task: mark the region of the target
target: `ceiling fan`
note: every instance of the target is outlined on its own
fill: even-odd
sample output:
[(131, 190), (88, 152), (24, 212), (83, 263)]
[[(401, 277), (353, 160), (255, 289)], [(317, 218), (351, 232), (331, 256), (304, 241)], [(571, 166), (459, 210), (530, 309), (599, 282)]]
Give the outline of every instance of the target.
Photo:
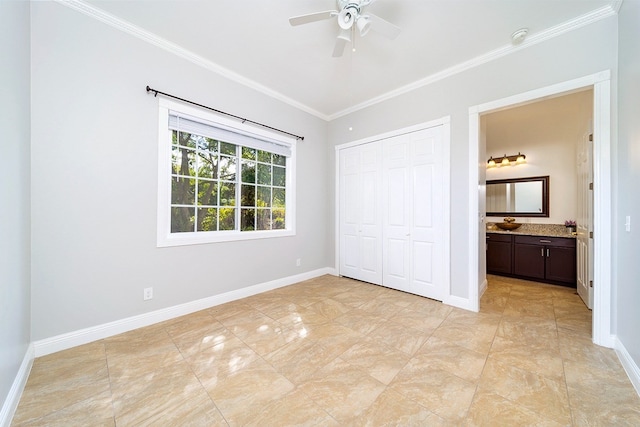
[(332, 10), (313, 13), (299, 16), (292, 17), (288, 20), (292, 26), (295, 26), (337, 17), (338, 24), (341, 30), (337, 38), (333, 53), (333, 57), (339, 57), (343, 54), (346, 43), (351, 42), (357, 28), (361, 36), (366, 35), (370, 29), (371, 29), (390, 39), (396, 38), (399, 34), (401, 29), (393, 24), (371, 13), (364, 13), (364, 8), (376, 0), (337, 0), (337, 10)]

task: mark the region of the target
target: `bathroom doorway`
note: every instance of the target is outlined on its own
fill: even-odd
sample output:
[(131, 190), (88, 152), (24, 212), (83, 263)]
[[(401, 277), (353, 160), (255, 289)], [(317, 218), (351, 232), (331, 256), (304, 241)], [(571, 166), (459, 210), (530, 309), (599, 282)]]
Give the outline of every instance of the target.
[(595, 238), (593, 264), (594, 270), (593, 325), (592, 336), (594, 343), (608, 347), (613, 347), (610, 331), (611, 295), (611, 208), (610, 185), (611, 181), (610, 150), (610, 75), (608, 71), (517, 95), (470, 108), (469, 113), (470, 136), (469, 141), (470, 165), (470, 213), (469, 217), (470, 247), (469, 293), (471, 302), (475, 309), (479, 309), (479, 299), (486, 285), (485, 255), (484, 251), (485, 245), (484, 237), (486, 220), (484, 203), (486, 175), (486, 148), (485, 130), (482, 125), (481, 116), (487, 114), (516, 107), (581, 91), (593, 90), (593, 139), (598, 142), (594, 147), (594, 170), (593, 183), (594, 205), (594, 228)]

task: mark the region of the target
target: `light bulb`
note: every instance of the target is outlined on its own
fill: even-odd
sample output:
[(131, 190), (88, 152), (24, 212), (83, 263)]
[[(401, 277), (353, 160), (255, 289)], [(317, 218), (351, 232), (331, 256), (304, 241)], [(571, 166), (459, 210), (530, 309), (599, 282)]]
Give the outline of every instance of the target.
[(501, 163), (503, 166), (507, 166), (510, 165), (510, 161), (509, 160), (506, 156), (506, 153), (505, 156), (502, 161)]

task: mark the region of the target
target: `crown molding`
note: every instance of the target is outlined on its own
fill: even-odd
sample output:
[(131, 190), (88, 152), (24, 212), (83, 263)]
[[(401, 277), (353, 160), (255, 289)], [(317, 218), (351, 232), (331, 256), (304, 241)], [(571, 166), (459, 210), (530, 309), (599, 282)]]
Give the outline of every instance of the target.
[(145, 30), (129, 22), (108, 13), (81, 0), (55, 0), (56, 2), (86, 15), (162, 49), (235, 82), (255, 90), (275, 99), (283, 102), (295, 108), (327, 121), (329, 120), (328, 116), (306, 105), (292, 99), (257, 82), (232, 71), (228, 69), (155, 34)]
[(541, 32), (529, 36), (520, 44), (516, 46), (509, 44), (441, 71), (409, 84), (328, 116), (329, 121), (336, 119), (412, 91), (460, 73), (542, 42), (617, 14), (622, 0), (614, 0), (611, 4), (577, 17)]
[(133, 24), (108, 13), (81, 0), (54, 0), (59, 3), (160, 48), (165, 50), (230, 80), (255, 90), (325, 121), (331, 121), (439, 81), (526, 48), (617, 14), (624, 0), (611, 0), (610, 4), (594, 10), (536, 34), (529, 35), (521, 44), (516, 46), (509, 44), (436, 73), (348, 108), (332, 114), (325, 114), (308, 106), (217, 64)]

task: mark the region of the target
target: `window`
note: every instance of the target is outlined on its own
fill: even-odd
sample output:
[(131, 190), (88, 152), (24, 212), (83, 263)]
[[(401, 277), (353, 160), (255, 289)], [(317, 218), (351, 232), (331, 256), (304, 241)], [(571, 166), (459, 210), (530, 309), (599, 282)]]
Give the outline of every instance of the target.
[(158, 246), (168, 246), (294, 235), (294, 193), (295, 143), (293, 139), (224, 118), (208, 112), (160, 98), (158, 230)]

